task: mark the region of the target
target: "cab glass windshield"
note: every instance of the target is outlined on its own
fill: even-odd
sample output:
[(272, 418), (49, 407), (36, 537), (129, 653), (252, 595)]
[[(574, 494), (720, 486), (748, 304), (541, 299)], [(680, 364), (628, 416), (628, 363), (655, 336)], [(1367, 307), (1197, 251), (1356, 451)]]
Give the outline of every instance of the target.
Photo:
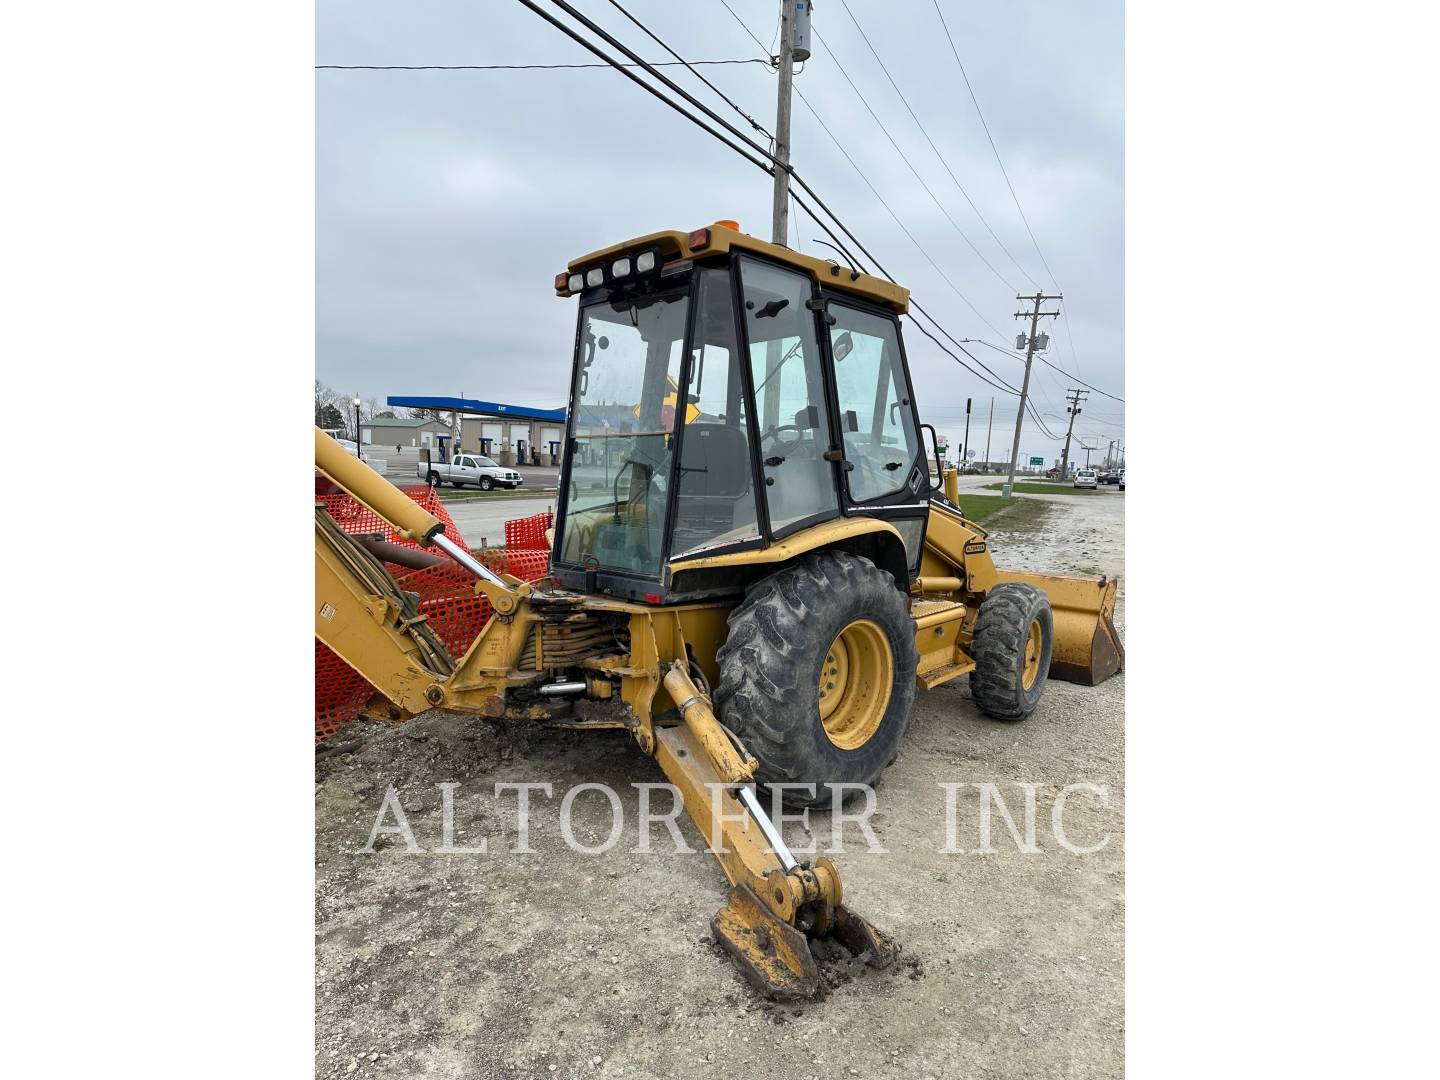
[(667, 486), (670, 476), (679, 388), (678, 381), (688, 305), (688, 291), (679, 290), (655, 295), (597, 302), (582, 308), (578, 378), (571, 413), (570, 476), (559, 547), (559, 562), (657, 578), (661, 569)]

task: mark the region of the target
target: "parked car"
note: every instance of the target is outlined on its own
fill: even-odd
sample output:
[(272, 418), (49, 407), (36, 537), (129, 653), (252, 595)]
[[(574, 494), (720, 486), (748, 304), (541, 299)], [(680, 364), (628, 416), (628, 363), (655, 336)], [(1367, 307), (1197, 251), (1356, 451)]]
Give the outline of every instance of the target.
[(1093, 470), (1082, 470), (1076, 473), (1073, 485), (1074, 488), (1097, 488), (1098, 484), (1097, 473)]
[(452, 462), (419, 462), (416, 473), (432, 486), (438, 486), (445, 481), (458, 488), (473, 484), (483, 490), (490, 490), (494, 488), (518, 489), (523, 484), (523, 477), (513, 469), (501, 466), (491, 459), (480, 455), (458, 454)]
[(1099, 483), (1109, 485), (1118, 485), (1120, 482), (1120, 476), (1118, 472), (1113, 471), (1101, 473), (1098, 478)]

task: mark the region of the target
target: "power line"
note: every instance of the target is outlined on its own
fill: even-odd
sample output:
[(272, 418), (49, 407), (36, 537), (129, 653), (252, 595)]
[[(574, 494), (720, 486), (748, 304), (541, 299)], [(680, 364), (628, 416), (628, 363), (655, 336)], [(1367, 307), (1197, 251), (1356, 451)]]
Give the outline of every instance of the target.
[[(915, 238), (903, 224), (893, 210), (855, 162), (844, 146), (810, 103), (801, 90), (796, 86), (795, 91), (817, 122), (840, 151), (875, 197), (887, 211), (901, 229), (937, 272), (947, 284), (966, 304), (976, 315), (981, 321), (985, 325), (998, 335), (1001, 333), (979, 310), (940, 269), (933, 259), (919, 242)], [(791, 177), (808, 193), (815, 198), (817, 203), (845, 234), (872, 262), (880, 272), (883, 275), (891, 281), (895, 280), (886, 268), (881, 265), (878, 259), (874, 257), (844, 224), (834, 212), (829, 209), (813, 190), (791, 166), (789, 170)], [(912, 292), (911, 301), (911, 307), (920, 312), (943, 334), (966, 354), (987, 371), (991, 370), (960, 345), (958, 340), (952, 335), (925, 309), (914, 298)], [(808, 206), (804, 209), (828, 235), (852, 261), (852, 265), (858, 268), (858, 264), (850, 253), (840, 244), (838, 239), (832, 231), (824, 225)], [(759, 43), (758, 39), (743, 20), (738, 16), (725, 0), (721, 0), (722, 4), (746, 33), (754, 40)], [(977, 373), (947, 349), (945, 349), (948, 355), (955, 359), (968, 369), (978, 376), (978, 371)], [(1011, 388), (1000, 379), (1002, 385), (995, 387), (999, 389), (1004, 389), (1008, 392), (1018, 394), (1018, 391)], [(851, 81), (852, 88), (865, 104), (868, 110), (869, 107), (863, 96)], [(800, 202), (799, 198), (792, 190), (791, 195), (791, 199), (803, 206), (805, 205)], [(871, 109), (871, 114), (876, 120), (877, 124), (880, 122)], [(991, 374), (995, 379), (999, 380), (999, 376), (994, 374), (992, 370)], [(902, 158), (904, 153), (896, 146), (897, 153), (901, 153)], [(529, 7), (529, 0), (521, 0), (522, 3), (526, 3)], [(979, 376), (983, 381), (990, 382), (982, 376)], [(884, 129), (883, 124), (881, 124), (882, 132)], [(554, 0), (558, 4), (561, 0)], [(775, 161), (772, 155), (770, 160)], [(892, 138), (891, 143), (895, 145)], [(772, 172), (773, 176), (773, 170), (766, 170)], [(850, 81), (846, 75), (847, 81)], [(993, 382), (989, 385), (995, 385)], [(921, 182), (923, 187), (923, 179)], [(917, 179), (919, 179), (917, 172)]]
[[(991, 148), (1021, 220), (1034, 249), (1057, 292), (1064, 293), (1063, 289), (1045, 257), (1026, 215), (1006, 169), (999, 151), (964, 67), (937, 0), (932, 0), (956, 63), (986, 135)], [(1071, 321), (1068, 317), (1065, 321), (1065, 332), (1075, 366), (1080, 367), (1080, 357), (1074, 343)]]
[[(733, 136), (733, 140), (705, 123), (674, 100), (640, 78), (576, 31), (539, 7), (534, 0), (518, 1), (595, 55), (613, 66), (628, 78), (702, 129), (764, 171), (772, 175), (775, 168), (785, 168), (793, 180), (805, 191), (844, 234), (888, 280), (895, 280), (845, 224), (794, 169), (781, 164), (776, 157), (667, 77), (563, 0), (552, 0), (553, 4), (567, 13), (633, 61), (659, 82), (677, 93)], [(791, 195), (843, 251), (843, 247), (838, 238), (793, 191)], [(925, 316), (943, 334), (958, 345), (958, 341), (912, 297), (911, 306)], [(941, 349), (979, 377), (987, 381), (942, 345)], [(753, 154), (735, 143), (734, 139), (753, 150)], [(922, 331), (934, 340), (933, 336), (921, 326)]]
[(1013, 286), (993, 267), (951, 216), (896, 141), (847, 72), (819, 31), (812, 27), (812, 34), (834, 62), (836, 67), (879, 127), (897, 154), (906, 165), (946, 219), (991, 273), (1009, 289), (1015, 291)]
[(726, 0), (720, 0), (720, 2), (752, 40), (763, 50), (769, 55), (773, 55), (773, 47), (767, 47), (750, 29), (747, 24), (743, 21)]
[[(1113, 400), (1124, 403), (1125, 399), (1096, 388), (1069, 372), (1050, 362), (1042, 356), (1036, 356), (1042, 362), (1056, 371), (1078, 382), (1087, 389), (1091, 390)], [(1012, 351), (982, 339), (961, 339), (967, 342), (971, 341), (985, 345), (1015, 359), (1020, 359)]]
[(808, 100), (802, 90), (796, 87), (795, 92), (812, 116), (839, 150), (857, 174), (911, 242), (947, 284), (982, 322), (994, 332), (1000, 333), (975, 305), (944, 272), (900, 219), (888, 202), (882, 196)]
[[(357, 64), (314, 64), (314, 70), (421, 71), (462, 71), (594, 69), (618, 66), (608, 63), (558, 63), (554, 64), (468, 64), (446, 65), (379, 65)], [(742, 59), (702, 60), (671, 62), (654, 62), (651, 67), (737, 65), (757, 64), (768, 67), (769, 61), (756, 58)], [(641, 64), (621, 64), (620, 67), (641, 67)]]
[(773, 142), (775, 136), (751, 116), (709, 80), (645, 25), (636, 18), (616, 0), (609, 0), (612, 6), (622, 13), (625, 17), (688, 69), (737, 113), (747, 120), (753, 128), (763, 134)]
[(978, 99), (971, 85), (964, 67), (937, 0), (933, 0), (939, 18), (959, 69), (996, 159), (1023, 224), (1041, 262), (1058, 291), (1063, 292), (1040, 248), (1008, 175), (995, 142), (978, 103)]
[(1039, 357), (1043, 363), (1057, 371), (1078, 382), (1084, 387), (1113, 400), (1124, 403), (1125, 399), (1099, 389), (1091, 385), (1047, 360), (1043, 357)]
[(848, 5), (847, 0), (840, 0), (843, 7), (902, 103), (949, 176), (996, 243), (1020, 272), (1039, 289), (1039, 284), (1014, 257), (973, 201), (930, 136), (906, 98)]
[(1056, 441), (1062, 441), (1063, 436), (1058, 436), (1052, 432), (1040, 417), (1031, 401), (1026, 400), (1025, 404), (1027, 413), (1041, 429), (1045, 436)]
[(988, 380), (958, 357), (937, 338), (922, 324), (912, 318), (912, 325), (931, 340), (944, 352), (963, 366), (983, 382), (1013, 396), (1019, 396), (1019, 391), (1011, 389), (1006, 385)]

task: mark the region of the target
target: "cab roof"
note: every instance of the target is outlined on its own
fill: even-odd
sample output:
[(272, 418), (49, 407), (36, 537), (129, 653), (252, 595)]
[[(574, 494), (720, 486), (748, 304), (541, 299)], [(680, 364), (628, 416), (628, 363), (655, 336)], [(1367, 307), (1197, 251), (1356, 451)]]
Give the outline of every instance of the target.
[[(652, 233), (591, 252), (570, 261), (567, 268), (570, 273), (582, 272), (596, 265), (604, 265), (627, 252), (656, 248), (665, 264), (680, 259), (697, 259), (739, 251), (756, 253), (790, 266), (807, 274), (828, 288), (854, 295), (904, 315), (908, 310), (909, 290), (886, 279), (862, 273), (834, 262), (813, 257), (741, 232), (732, 222), (717, 222), (690, 232), (667, 230)], [(575, 295), (579, 290), (572, 290), (557, 277), (556, 293), (560, 296)]]

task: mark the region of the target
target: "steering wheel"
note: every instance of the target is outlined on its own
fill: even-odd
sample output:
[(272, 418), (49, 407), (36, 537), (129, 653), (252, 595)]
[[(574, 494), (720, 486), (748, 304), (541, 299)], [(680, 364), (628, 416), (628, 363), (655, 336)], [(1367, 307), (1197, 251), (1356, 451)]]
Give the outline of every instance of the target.
[[(762, 444), (769, 443), (768, 449), (777, 450), (793, 448), (803, 440), (803, 434), (800, 428), (794, 424), (783, 424), (768, 429), (762, 433)], [(784, 439), (780, 437), (780, 433), (786, 431), (794, 432), (794, 439)]]

